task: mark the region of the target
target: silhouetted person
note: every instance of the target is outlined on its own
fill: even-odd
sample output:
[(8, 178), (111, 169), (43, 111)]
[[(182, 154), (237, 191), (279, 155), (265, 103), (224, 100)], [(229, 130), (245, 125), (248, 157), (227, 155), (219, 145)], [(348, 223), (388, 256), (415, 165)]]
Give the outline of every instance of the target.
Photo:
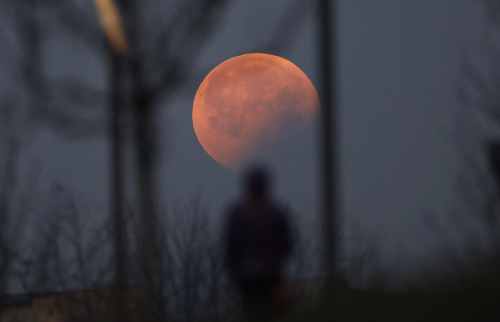
[(246, 174), (245, 181), (246, 195), (229, 209), (226, 220), (227, 227), (226, 254), (227, 264), (231, 277), (242, 292), (244, 309), (250, 318), (262, 320), (281, 312), (285, 309), (286, 303), (283, 280), (284, 276), (284, 262), (292, 250), (292, 243), (288, 220), (284, 209), (271, 200), (269, 193), (270, 178), (266, 170), (261, 167), (254, 167)]

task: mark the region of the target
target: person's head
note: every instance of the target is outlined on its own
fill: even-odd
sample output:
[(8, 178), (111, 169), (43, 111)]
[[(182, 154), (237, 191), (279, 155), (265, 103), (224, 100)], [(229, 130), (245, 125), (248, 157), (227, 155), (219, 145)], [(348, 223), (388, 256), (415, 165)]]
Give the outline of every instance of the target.
[(267, 169), (262, 166), (254, 166), (248, 169), (245, 176), (245, 187), (248, 195), (254, 198), (262, 198), (266, 196), (269, 192), (270, 180), (270, 176)]

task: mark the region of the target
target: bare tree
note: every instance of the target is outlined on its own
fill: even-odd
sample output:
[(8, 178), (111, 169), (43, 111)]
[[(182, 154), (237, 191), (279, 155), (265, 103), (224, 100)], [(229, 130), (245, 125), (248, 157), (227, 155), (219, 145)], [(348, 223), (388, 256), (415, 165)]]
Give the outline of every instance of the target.
[[(111, 248), (112, 234), (106, 220), (102, 220), (103, 217), (91, 212), (82, 202), (77, 201), (73, 194), (66, 188), (59, 184), (54, 184), (46, 205), (37, 210), (37, 228), (29, 245), (16, 260), (16, 276), (22, 284), (25, 291), (39, 297), (45, 297), (49, 294), (77, 294), (73, 296), (66, 295), (64, 301), (55, 301), (59, 304), (58, 310), (66, 315), (70, 321), (106, 321), (113, 314), (114, 294), (96, 291), (111, 286), (112, 274)], [(106, 302), (106, 310), (96, 309)], [(95, 304), (101, 302), (100, 306)]]
[[(33, 210), (33, 200), (36, 195), (38, 178), (40, 167), (36, 162), (28, 162), (28, 166), (21, 164), (21, 160), (30, 161), (22, 158), (22, 150), (25, 144), (26, 137), (15, 129), (20, 116), (16, 107), (12, 102), (5, 101), (0, 106), (0, 213), (0, 299), (11, 291), (8, 285), (14, 275), (14, 266), (20, 255), (25, 244), (24, 239)], [(2, 308), (3, 303), (0, 303), (0, 312)]]
[(234, 293), (223, 267), (224, 254), (222, 244), (220, 228), (214, 217), (202, 203), (199, 196), (188, 200), (172, 202), (169, 206), (162, 211), (162, 218), (156, 246), (162, 254), (161, 272), (157, 282), (160, 286), (161, 294), (160, 299), (165, 307), (167, 316), (174, 319), (182, 319), (188, 321), (207, 320), (219, 318), (229, 315), (234, 314), (236, 303)]
[(74, 289), (91, 289), (105, 285), (109, 285), (110, 273), (111, 234), (104, 216), (93, 213), (81, 202), (77, 201), (73, 194), (66, 188), (60, 184), (54, 184), (46, 205), (37, 210), (37, 224), (36, 236), (32, 242), (32, 247), (28, 247), (23, 254), (22, 270), (20, 274), (25, 289), (30, 292), (44, 292), (67, 291)]
[[(71, 321), (98, 321), (105, 320), (113, 314), (114, 294), (103, 292), (102, 288), (113, 287), (113, 270), (112, 245), (114, 230), (110, 229), (106, 220), (99, 220), (99, 216), (90, 213), (84, 203), (78, 201), (70, 191), (62, 185), (56, 184), (48, 197), (47, 206), (39, 210), (36, 237), (16, 261), (17, 276), (27, 292), (40, 296), (55, 293), (65, 294), (66, 301), (58, 309), (66, 313)], [(175, 202), (165, 210), (155, 243), (163, 261), (158, 263), (159, 273), (155, 280), (159, 291), (152, 304), (159, 310), (163, 310), (164, 318), (169, 319), (191, 321), (217, 319), (235, 314), (237, 298), (223, 269), (223, 249), (219, 243), (220, 229), (198, 197), (187, 201)], [(130, 266), (126, 278), (127, 288), (133, 287), (141, 281), (142, 271), (141, 247), (136, 240), (141, 237), (132, 231), (128, 231), (130, 244), (126, 245), (128, 251), (125, 255)], [(140, 230), (136, 216), (131, 214), (127, 218), (127, 228)], [(138, 295), (139, 306), (144, 306), (148, 298), (142, 293)], [(107, 310), (98, 309), (95, 304), (97, 297), (100, 302), (107, 303)], [(145, 306), (141, 318), (151, 314)], [(129, 308), (131, 304), (127, 302), (125, 307)]]

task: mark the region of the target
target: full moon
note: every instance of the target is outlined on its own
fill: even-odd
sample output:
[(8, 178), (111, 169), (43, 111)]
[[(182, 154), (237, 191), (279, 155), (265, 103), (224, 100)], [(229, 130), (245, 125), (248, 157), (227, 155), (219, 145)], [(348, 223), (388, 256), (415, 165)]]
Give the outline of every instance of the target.
[(315, 117), (319, 114), (319, 99), (315, 87), (303, 71), (286, 59), (273, 55), (258, 53), (251, 53), (228, 59), (217, 66), (207, 75), (198, 88), (194, 99), (192, 116), (194, 131), (202, 147), (214, 160), (230, 169), (237, 169), (253, 158), (261, 146), (272, 144), (282, 137), (293, 133), (304, 127), (310, 126)]

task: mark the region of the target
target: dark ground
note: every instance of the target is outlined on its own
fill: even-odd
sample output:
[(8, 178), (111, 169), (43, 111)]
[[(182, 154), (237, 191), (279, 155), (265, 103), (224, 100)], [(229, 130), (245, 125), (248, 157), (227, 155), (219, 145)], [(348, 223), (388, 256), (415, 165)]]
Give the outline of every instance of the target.
[(393, 321), (409, 322), (416, 321), (448, 321), (452, 322), (469, 321), (500, 321), (500, 289), (493, 286), (489, 287), (470, 289), (424, 292), (395, 293), (378, 291), (361, 291), (349, 290), (340, 296), (338, 302), (338, 309), (334, 309), (328, 304), (328, 300), (323, 303), (303, 308), (297, 305), (287, 321), (382, 321), (386, 322)]

